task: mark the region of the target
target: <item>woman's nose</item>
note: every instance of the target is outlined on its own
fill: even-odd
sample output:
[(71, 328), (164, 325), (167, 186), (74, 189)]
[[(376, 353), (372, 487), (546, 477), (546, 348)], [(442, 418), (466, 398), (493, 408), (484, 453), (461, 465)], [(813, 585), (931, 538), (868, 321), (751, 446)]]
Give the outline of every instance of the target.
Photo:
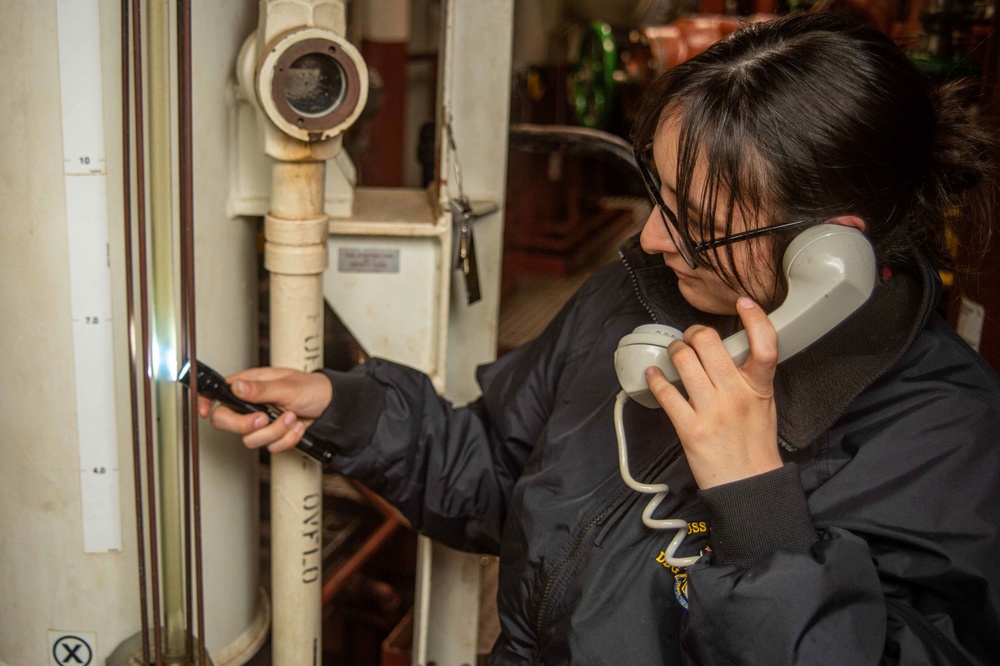
[(667, 229), (666, 224), (658, 207), (654, 205), (643, 227), (640, 237), (640, 244), (644, 251), (650, 254), (670, 253), (675, 255), (678, 251)]

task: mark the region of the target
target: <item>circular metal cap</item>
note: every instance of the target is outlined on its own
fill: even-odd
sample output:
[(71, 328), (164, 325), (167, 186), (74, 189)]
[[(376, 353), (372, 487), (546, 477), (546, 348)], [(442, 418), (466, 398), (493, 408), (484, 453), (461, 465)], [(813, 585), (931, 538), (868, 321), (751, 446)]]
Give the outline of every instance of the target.
[(275, 40), (267, 50), (258, 68), (257, 83), (261, 104), (271, 121), (288, 134), (303, 141), (319, 141), (333, 137), (351, 125), (359, 115), (367, 98), (368, 76), (364, 61), (354, 47), (334, 33), (314, 28), (287, 33)]

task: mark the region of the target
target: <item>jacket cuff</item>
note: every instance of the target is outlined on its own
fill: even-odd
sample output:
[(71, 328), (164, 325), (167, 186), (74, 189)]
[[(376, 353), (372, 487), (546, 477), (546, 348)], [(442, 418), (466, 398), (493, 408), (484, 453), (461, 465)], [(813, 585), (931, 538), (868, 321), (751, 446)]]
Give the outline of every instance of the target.
[(776, 550), (803, 550), (818, 540), (795, 463), (786, 463), (782, 468), (699, 492), (699, 496), (709, 509), (711, 521), (711, 545), (717, 564), (729, 564), (744, 568), (749, 568)]
[(385, 387), (373, 378), (359, 370), (344, 372), (321, 369), (330, 381), (333, 388), (331, 401), (323, 413), (305, 432), (322, 443), (324, 447), (337, 454), (352, 456), (368, 445), (374, 434), (378, 420), (383, 410)]

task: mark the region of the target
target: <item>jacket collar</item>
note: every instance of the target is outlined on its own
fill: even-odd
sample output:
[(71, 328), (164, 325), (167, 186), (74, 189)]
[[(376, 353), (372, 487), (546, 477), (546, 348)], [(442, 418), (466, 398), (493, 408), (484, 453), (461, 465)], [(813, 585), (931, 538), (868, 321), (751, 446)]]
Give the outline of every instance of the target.
[[(936, 273), (922, 258), (915, 257), (911, 263), (898, 269), (890, 279), (880, 281), (868, 302), (835, 329), (805, 350), (778, 365), (774, 383), (778, 417), (779, 442), (786, 448), (794, 450), (806, 448), (826, 432), (846, 410), (854, 399), (898, 361), (932, 314), (940, 283)], [(633, 236), (620, 248), (620, 256), (632, 278), (638, 295), (655, 322), (668, 324), (683, 330), (696, 323), (713, 326), (725, 337), (739, 328), (738, 318), (734, 316), (707, 315), (689, 306), (677, 288), (677, 278), (658, 255), (648, 255), (640, 249), (638, 236)]]

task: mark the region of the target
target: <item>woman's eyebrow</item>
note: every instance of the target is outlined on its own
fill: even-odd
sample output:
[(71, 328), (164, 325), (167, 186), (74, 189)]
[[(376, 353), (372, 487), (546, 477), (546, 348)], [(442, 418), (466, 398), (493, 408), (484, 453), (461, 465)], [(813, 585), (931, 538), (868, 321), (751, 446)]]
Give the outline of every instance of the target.
[[(688, 200), (687, 205), (687, 210), (690, 217), (694, 218), (696, 222), (700, 219), (701, 211), (695, 207)], [(661, 185), (668, 190), (670, 194), (677, 198), (677, 193), (676, 189), (664, 181)]]
[[(702, 220), (702, 211), (694, 206), (688, 201), (687, 206), (688, 216), (696, 225), (700, 225)], [(726, 224), (716, 218), (713, 222), (713, 227), (720, 233), (725, 234)], [(661, 185), (673, 195), (676, 200), (677, 194), (676, 189), (664, 181)]]

